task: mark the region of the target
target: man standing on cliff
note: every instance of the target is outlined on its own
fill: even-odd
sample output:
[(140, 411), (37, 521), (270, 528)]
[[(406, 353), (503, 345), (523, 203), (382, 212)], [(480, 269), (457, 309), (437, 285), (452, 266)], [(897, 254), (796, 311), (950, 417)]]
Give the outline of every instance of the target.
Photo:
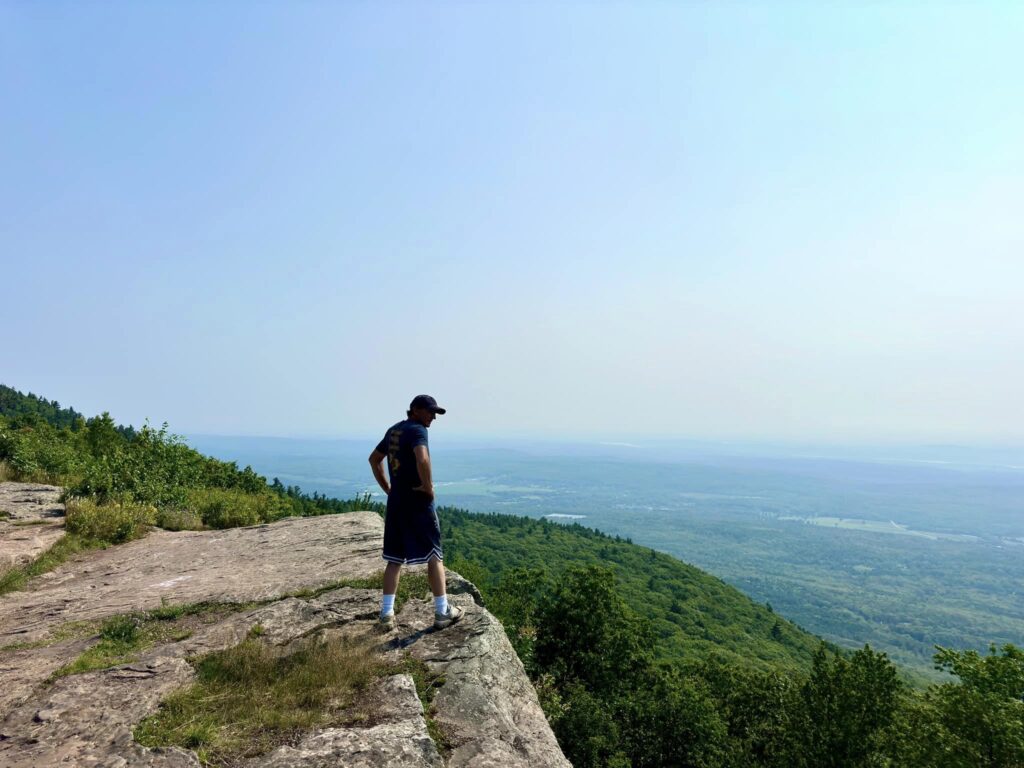
[[(411, 402), (406, 419), (391, 427), (368, 458), (374, 477), (387, 496), (383, 556), (386, 562), (380, 622), (390, 628), (395, 622), (394, 603), (402, 564), (428, 564), (428, 578), (435, 602), (435, 629), (442, 629), (459, 620), (463, 614), (463, 609), (448, 603), (439, 524), (435, 508), (427, 430), (438, 414), (446, 413), (430, 395), (418, 395)], [(382, 468), (386, 458), (390, 483)]]

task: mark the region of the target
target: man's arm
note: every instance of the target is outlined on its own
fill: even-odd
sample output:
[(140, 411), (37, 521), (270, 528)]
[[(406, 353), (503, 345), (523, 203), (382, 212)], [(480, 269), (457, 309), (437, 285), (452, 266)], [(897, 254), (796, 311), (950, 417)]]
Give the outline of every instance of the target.
[(390, 494), (390, 487), (384, 469), (384, 462), (387, 455), (376, 449), (370, 454), (369, 459), (368, 458), (374, 477), (386, 495)]
[(413, 490), (422, 492), (428, 495), (430, 499), (434, 500), (434, 491), (432, 481), (431, 467), (429, 454), (427, 446), (423, 445), (419, 445), (414, 448), (414, 454), (421, 485)]

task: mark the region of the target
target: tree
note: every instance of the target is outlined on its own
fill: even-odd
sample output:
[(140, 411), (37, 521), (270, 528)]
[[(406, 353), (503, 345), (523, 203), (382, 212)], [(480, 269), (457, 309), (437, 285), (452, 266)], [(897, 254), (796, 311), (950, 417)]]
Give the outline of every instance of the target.
[(923, 707), (934, 715), (929, 744), (918, 744), (918, 754), (929, 754), (932, 764), (946, 768), (1015, 767), (1024, 765), (1024, 652), (1010, 643), (998, 650), (993, 644), (985, 657), (973, 650), (959, 651), (940, 648), (935, 656), (936, 667), (950, 672), (960, 678), (959, 683), (950, 683), (934, 686), (928, 691)]
[(724, 657), (712, 655), (695, 670), (708, 687), (717, 704), (717, 708), (728, 729), (727, 755), (725, 765), (746, 768), (753, 766), (770, 766), (774, 768), (790, 768), (789, 745), (794, 727), (793, 719), (799, 710), (799, 680), (793, 676), (775, 672), (757, 672), (740, 668)]
[(887, 732), (898, 704), (901, 687), (895, 668), (884, 653), (876, 653), (867, 645), (847, 659), (837, 651), (830, 654), (823, 643), (814, 656), (811, 675), (803, 685), (797, 698), (790, 765), (812, 768), (858, 768), (877, 765), (884, 755)]
[(619, 720), (622, 724), (622, 744), (633, 768), (659, 768), (664, 765), (679, 768), (707, 768), (720, 765), (727, 738), (726, 727), (707, 688), (699, 678), (687, 677), (669, 667), (651, 667), (634, 680), (628, 695), (621, 700)]
[(617, 693), (651, 663), (655, 639), (649, 622), (636, 614), (615, 591), (615, 578), (612, 571), (596, 566), (570, 568), (552, 592), (542, 601), (538, 611), (538, 628), (535, 649), (536, 662), (539, 672), (551, 672), (560, 686), (575, 681), (601, 697)]
[(118, 448), (123, 447), (125, 442), (115, 423), (108, 412), (104, 412), (101, 416), (94, 417), (87, 420), (85, 431), (85, 439), (90, 451), (94, 457), (99, 458), (103, 456), (113, 454)]
[(569, 684), (562, 697), (562, 712), (552, 727), (565, 755), (576, 768), (627, 768), (631, 765), (628, 757), (620, 748), (620, 727), (610, 706), (578, 684)]

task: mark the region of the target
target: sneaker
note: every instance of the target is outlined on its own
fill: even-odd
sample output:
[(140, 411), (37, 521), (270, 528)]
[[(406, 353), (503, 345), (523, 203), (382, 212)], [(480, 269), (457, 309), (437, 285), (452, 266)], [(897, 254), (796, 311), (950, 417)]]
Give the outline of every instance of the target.
[(447, 614), (435, 613), (434, 629), (443, 629), (460, 620), (464, 613), (463, 609), (453, 604), (449, 603)]
[(395, 625), (395, 613), (392, 611), (388, 613), (380, 615), (378, 620), (379, 626), (383, 629), (393, 629)]

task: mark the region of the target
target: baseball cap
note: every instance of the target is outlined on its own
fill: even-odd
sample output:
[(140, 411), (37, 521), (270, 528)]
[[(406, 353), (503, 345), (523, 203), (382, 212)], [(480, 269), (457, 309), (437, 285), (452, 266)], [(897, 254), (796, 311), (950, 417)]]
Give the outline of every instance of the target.
[(410, 410), (417, 407), (427, 409), (436, 414), (446, 414), (446, 409), (439, 407), (436, 400), (432, 396), (420, 394), (416, 396), (412, 401), (410, 405)]

